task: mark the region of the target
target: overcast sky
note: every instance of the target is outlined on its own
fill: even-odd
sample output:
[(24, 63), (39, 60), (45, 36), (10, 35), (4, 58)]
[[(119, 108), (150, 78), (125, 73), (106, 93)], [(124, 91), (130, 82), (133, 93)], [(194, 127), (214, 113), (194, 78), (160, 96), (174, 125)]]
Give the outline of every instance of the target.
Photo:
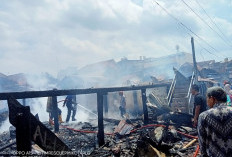
[[(154, 57), (159, 57), (176, 53), (176, 45), (179, 45), (179, 51), (191, 52), (190, 36), (194, 36), (195, 41), (197, 60), (207, 60), (211, 59), (222, 60), (226, 57), (232, 57), (232, 1), (230, 0), (161, 0), (157, 1), (153, 0), (51, 0), (0, 0), (0, 72), (8, 75), (18, 73), (35, 73), (48, 72), (54, 75), (60, 70), (69, 67), (76, 67), (80, 68), (87, 64), (95, 63), (101, 61), (111, 59), (119, 60), (123, 57), (130, 59), (139, 59), (139, 56)], [(186, 2), (193, 10), (189, 9), (184, 2)], [(166, 9), (166, 13), (160, 6)]]

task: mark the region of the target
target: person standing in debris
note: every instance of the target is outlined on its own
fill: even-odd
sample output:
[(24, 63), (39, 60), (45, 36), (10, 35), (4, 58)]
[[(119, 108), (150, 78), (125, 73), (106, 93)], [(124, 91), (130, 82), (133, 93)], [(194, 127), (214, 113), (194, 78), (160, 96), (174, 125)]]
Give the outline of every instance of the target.
[(195, 84), (193, 84), (191, 88), (191, 92), (193, 96), (194, 94), (194, 101), (193, 116), (193, 126), (196, 127), (197, 127), (197, 125), (199, 114), (206, 110), (206, 101), (204, 97), (199, 93), (199, 86)]
[[(47, 102), (47, 106), (46, 110), (49, 114), (49, 124), (53, 124), (53, 119), (55, 115), (56, 110), (55, 112), (54, 107), (56, 105), (58, 105), (56, 98), (55, 100), (54, 97), (48, 97)], [(62, 112), (57, 106), (58, 118), (59, 122), (62, 123), (63, 123), (62, 118)], [(54, 89), (52, 90), (56, 90), (58, 89)]]
[(66, 122), (70, 122), (69, 121), (71, 114), (71, 110), (72, 112), (72, 121), (76, 121), (75, 117), (77, 109), (76, 96), (74, 95), (68, 95), (65, 100), (63, 104), (63, 108), (66, 104), (68, 110), (66, 120)]
[(123, 91), (121, 91), (119, 92), (120, 100), (120, 104), (119, 108), (121, 115), (122, 118), (123, 116), (126, 112), (126, 100), (124, 94), (123, 96)]
[(227, 100), (226, 92), (220, 87), (212, 87), (207, 90), (207, 103), (210, 109), (204, 112), (199, 115), (198, 126), (198, 138), (201, 154), (203, 156), (214, 156), (227, 157), (232, 156), (232, 111), (231, 107), (227, 106), (226, 102)]

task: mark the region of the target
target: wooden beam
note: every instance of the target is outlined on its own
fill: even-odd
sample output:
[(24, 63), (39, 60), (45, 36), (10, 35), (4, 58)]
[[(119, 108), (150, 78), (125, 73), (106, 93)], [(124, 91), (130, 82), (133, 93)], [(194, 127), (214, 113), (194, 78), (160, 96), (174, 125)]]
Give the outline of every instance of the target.
[(29, 106), (25, 106), (25, 108), (22, 108), (22, 110), (16, 114), (16, 136), (17, 152), (24, 151), (24, 152), (31, 151), (31, 135), (30, 118), (30, 108)]
[[(28, 125), (28, 120), (30, 124), (30, 129), (27, 129), (31, 131), (30, 138), (30, 139), (36, 143), (41, 148), (45, 151), (66, 151), (70, 152), (70, 154), (72, 153), (72, 150), (68, 148), (68, 146), (64, 143), (50, 130), (41, 122), (36, 119), (35, 116), (30, 113), (30, 122), (28, 119), (21, 124), (24, 125)], [(13, 98), (9, 98), (8, 100), (9, 112), (9, 120), (12, 125), (16, 127), (16, 136), (19, 136), (24, 139), (24, 134), (26, 134), (22, 132), (20, 133), (17, 132), (17, 125), (18, 127), (17, 120), (17, 115), (22, 112), (25, 108), (25, 106), (22, 106), (17, 100)], [(17, 142), (17, 147), (20, 146)], [(72, 156), (76, 156), (76, 155), (69, 155)]]
[(162, 83), (160, 84), (156, 84), (141, 86), (136, 86), (118, 87), (102, 88), (98, 88), (80, 89), (75, 89), (63, 90), (59, 90), (53, 91), (55, 90), (41, 91), (32, 91), (18, 92), (0, 93), (0, 100), (6, 100), (11, 96), (15, 98), (15, 99), (34, 98), (44, 97), (55, 96), (73, 95), (88, 94), (101, 92), (102, 93), (114, 92), (121, 91), (139, 90), (149, 88), (154, 88), (159, 87), (170, 86), (170, 83)]
[(53, 111), (52, 112), (54, 113), (52, 113), (54, 117), (54, 132), (57, 132), (55, 133), (59, 132), (59, 128), (58, 113), (58, 109), (57, 98), (58, 97), (54, 96), (52, 98), (52, 104), (53, 108), (52, 106)]
[(100, 146), (104, 145), (105, 141), (104, 140), (104, 130), (103, 115), (103, 94), (101, 93), (97, 93), (97, 103), (98, 119), (98, 140), (99, 146)]
[(192, 49), (193, 63), (194, 70), (196, 81), (198, 81), (198, 74), (199, 76), (197, 65), (195, 54), (195, 48), (194, 43), (194, 39), (195, 38), (191, 37), (191, 43)]

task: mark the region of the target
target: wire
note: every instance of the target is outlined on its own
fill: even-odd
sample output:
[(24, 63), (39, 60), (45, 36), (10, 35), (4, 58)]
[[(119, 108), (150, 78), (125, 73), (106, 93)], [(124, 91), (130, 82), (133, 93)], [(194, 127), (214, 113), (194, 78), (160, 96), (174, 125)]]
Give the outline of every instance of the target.
[[(208, 53), (217, 57), (224, 58), (220, 56), (218, 56), (215, 54), (211, 52), (200, 44), (201, 43), (196, 40), (195, 41), (200, 45), (201, 48), (208, 52)], [(201, 52), (203, 51), (201, 50), (200, 52), (203, 59), (205, 61), (204, 57)], [(190, 33), (189, 32), (185, 32), (191, 37), (192, 37)]]
[(205, 61), (204, 57), (202, 53), (203, 47), (200, 51), (200, 54), (204, 62), (205, 62)]
[(196, 15), (196, 16), (201, 19), (202, 22), (206, 24), (209, 28), (219, 36), (228, 46), (232, 47), (231, 45), (227, 43), (227, 41), (223, 38), (222, 37), (219, 33), (218, 35), (218, 32), (213, 29), (205, 20), (192, 9), (184, 0), (180, 0)]
[(217, 55), (211, 52), (207, 49), (203, 47), (200, 43), (200, 41), (199, 43), (196, 39), (195, 41), (200, 45), (201, 48), (208, 52), (208, 53), (217, 57), (219, 57), (224, 58), (222, 57)]
[(230, 41), (227, 37), (219, 27), (207, 13), (205, 10), (200, 4), (197, 0), (195, 0), (196, 2), (199, 6), (204, 12), (210, 20), (211, 22), (212, 23), (213, 23), (222, 35), (231, 43)]
[[(164, 7), (162, 7), (157, 1), (153, 1), (163, 10), (171, 17), (176, 21), (184, 28), (190, 32), (205, 43), (216, 52), (220, 54), (219, 51), (212, 46), (206, 41), (201, 37), (198, 35), (184, 24), (178, 19), (167, 11)], [(217, 55), (216, 55), (204, 48), (205, 50), (211, 54), (212, 54), (218, 57)]]
[[(200, 45), (200, 47), (210, 54), (216, 56), (216, 57), (225, 58), (221, 56), (219, 56), (213, 53), (200, 44), (200, 41), (199, 43), (196, 39), (195, 41)], [(200, 52), (203, 59), (205, 61), (204, 57), (201, 52), (203, 51), (201, 50)], [(189, 32), (185, 32), (191, 37), (192, 37), (190, 33)]]

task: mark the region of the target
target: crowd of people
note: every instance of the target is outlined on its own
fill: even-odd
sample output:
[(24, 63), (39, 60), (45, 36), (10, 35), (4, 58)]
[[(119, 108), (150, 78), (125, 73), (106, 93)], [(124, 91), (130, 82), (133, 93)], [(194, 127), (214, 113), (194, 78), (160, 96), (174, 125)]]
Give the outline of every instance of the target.
[(193, 124), (193, 127), (196, 127), (198, 132), (198, 138), (201, 154), (201, 156), (205, 157), (212, 156), (212, 157), (216, 156), (225, 157), (232, 156), (232, 110), (231, 105), (232, 95), (231, 84), (227, 80), (224, 84), (224, 88), (217, 86), (211, 87), (207, 89), (206, 98), (199, 93), (199, 86), (195, 84), (192, 87), (192, 93), (194, 96)]

